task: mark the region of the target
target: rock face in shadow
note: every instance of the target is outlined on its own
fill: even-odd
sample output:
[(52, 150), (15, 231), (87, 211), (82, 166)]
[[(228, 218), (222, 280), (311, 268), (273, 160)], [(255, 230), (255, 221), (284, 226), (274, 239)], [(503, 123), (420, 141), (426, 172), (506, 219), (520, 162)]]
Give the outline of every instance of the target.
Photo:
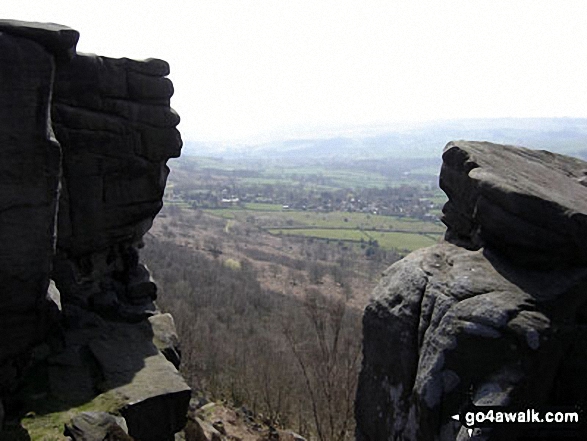
[[(0, 22), (0, 263), (0, 390), (12, 387), (22, 362), (18, 357), (23, 351), (42, 341), (49, 327), (51, 304), (46, 298), (56, 238), (56, 219), (61, 168), (61, 149), (53, 134), (51, 122), (51, 98), (56, 67), (55, 56), (37, 40), (26, 38), (27, 30), (5, 22)], [(15, 35), (9, 32), (15, 28), (22, 30)]]
[(165, 77), (169, 72), (169, 66), (162, 60), (135, 61), (124, 59), (120, 60), (88, 55), (79, 55), (56, 73), (53, 113), (55, 131), (63, 150), (64, 185), (60, 202), (59, 235), (59, 251), (71, 256), (79, 257), (123, 243), (138, 242), (150, 227), (154, 217), (162, 207), (162, 197), (169, 170), (165, 163), (168, 158), (180, 156), (181, 139), (176, 127), (180, 119), (168, 104), (173, 91), (172, 83)]
[[(440, 180), (449, 200), (444, 209), (443, 221), (448, 227), (444, 243), (414, 252), (387, 270), (364, 314), (364, 357), (356, 403), (357, 441), (405, 440), (469, 440), (465, 426), (450, 418), (471, 406), (510, 406), (514, 408), (538, 408), (545, 405), (566, 406), (571, 410), (587, 405), (587, 314), (587, 266), (583, 244), (586, 233), (587, 191), (583, 184), (587, 163), (552, 153), (492, 144), (460, 141), (446, 145)], [(538, 435), (585, 437), (584, 427), (562, 429), (512, 425), (483, 429), (476, 439), (497, 440), (533, 439)]]
[(172, 438), (183, 426), (191, 391), (176, 370), (179, 363), (179, 349), (172, 318), (159, 312), (154, 304), (158, 288), (138, 256), (143, 240), (161, 206), (168, 171), (167, 160), (180, 155), (181, 137), (176, 128), (180, 117), (168, 106), (173, 90), (166, 61), (152, 59), (141, 61), (76, 54), (77, 31), (58, 25), (0, 20), (0, 239), (2, 244), (0, 282), (0, 402), (5, 401), (7, 418), (13, 418), (26, 399), (14, 397), (26, 385), (27, 371), (41, 372), (48, 378), (48, 390), (42, 391), (62, 407), (79, 405), (104, 395), (116, 406), (107, 409), (124, 415), (130, 435), (138, 439), (158, 441)]

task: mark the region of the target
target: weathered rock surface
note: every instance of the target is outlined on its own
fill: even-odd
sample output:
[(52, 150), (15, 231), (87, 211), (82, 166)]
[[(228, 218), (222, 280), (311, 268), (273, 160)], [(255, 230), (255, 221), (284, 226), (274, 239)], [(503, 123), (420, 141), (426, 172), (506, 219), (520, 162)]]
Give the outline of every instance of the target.
[(162, 207), (162, 198), (169, 169), (165, 163), (171, 157), (180, 156), (181, 138), (175, 126), (180, 122), (177, 114), (168, 106), (173, 90), (171, 83), (165, 76), (169, 73), (169, 66), (162, 60), (135, 61), (123, 59), (118, 60), (88, 55), (78, 55), (68, 64), (57, 71), (53, 104), (53, 114), (55, 131), (63, 150), (64, 162), (63, 194), (60, 201), (59, 234), (58, 245), (60, 252), (76, 257), (105, 250), (122, 243), (134, 243), (140, 240), (150, 227), (154, 217)]
[(59, 183), (61, 172), (61, 154), (60, 147), (53, 134), (51, 123), (51, 97), (56, 66), (55, 53), (48, 51), (41, 43), (46, 42), (57, 51), (68, 51), (71, 45), (61, 45), (60, 35), (64, 32), (75, 37), (76, 31), (50, 27), (44, 29), (24, 27), (4, 21), (0, 23), (0, 241), (2, 245), (0, 253), (0, 363), (0, 391), (12, 388), (22, 365), (17, 356), (44, 338), (50, 323), (50, 302), (44, 298), (48, 287), (54, 249)]
[(101, 393), (102, 399), (115, 404), (113, 411), (117, 411), (125, 418), (129, 433), (138, 440), (155, 441), (168, 439), (170, 435), (182, 429), (186, 421), (186, 411), (192, 393), (176, 369), (155, 346), (153, 329), (147, 319), (137, 323), (104, 320), (96, 314), (85, 312), (83, 323), (66, 331), (64, 349), (49, 357), (47, 361), (49, 383), (51, 396), (64, 402), (71, 402), (78, 405), (90, 401)]
[(168, 312), (164, 314), (157, 314), (148, 318), (153, 331), (154, 336), (153, 340), (156, 346), (167, 359), (177, 368), (179, 368), (181, 357), (180, 343), (173, 318)]
[(76, 53), (76, 46), (79, 39), (79, 33), (69, 27), (52, 23), (44, 23), (28, 22), (13, 20), (0, 20), (0, 32), (13, 36), (33, 41), (42, 46), (59, 61), (67, 61), (74, 57)]
[(70, 423), (66, 425), (64, 433), (68, 436), (72, 437), (74, 441), (91, 441), (112, 439), (111, 435), (117, 436), (117, 439), (130, 441), (133, 439), (128, 436), (128, 431), (124, 418), (114, 416), (104, 412), (84, 412), (73, 417)]
[(587, 164), (581, 160), (549, 152), (509, 146), (500, 146), (488, 143), (459, 141), (447, 144), (443, 157), (443, 164), (439, 184), (449, 197), (449, 202), (445, 205), (443, 221), (448, 227), (451, 241), (459, 241), (468, 247), (478, 249), (484, 246), (495, 248), (518, 264), (535, 266), (556, 264), (587, 265), (587, 248), (583, 245), (587, 240)]
[[(446, 146), (440, 181), (449, 197), (444, 220), (448, 227), (445, 243), (414, 252), (387, 270), (364, 314), (364, 358), (356, 401), (357, 441), (406, 440), (468, 440), (465, 428), (451, 417), (473, 404), (526, 408), (547, 405), (574, 406), (587, 404), (587, 386), (583, 381), (587, 374), (587, 272), (581, 240), (587, 232), (584, 225), (587, 191), (580, 182), (582, 170), (587, 169), (587, 163), (558, 155), (484, 143), (455, 142)], [(534, 436), (538, 434), (586, 436), (580, 429), (564, 433), (555, 430), (505, 426), (485, 430), (479, 440), (515, 440), (517, 435)]]
[[(172, 318), (156, 309), (157, 287), (139, 257), (142, 239), (161, 207), (168, 170), (167, 159), (180, 155), (181, 137), (176, 128), (179, 118), (169, 105), (173, 90), (166, 61), (152, 59), (141, 61), (77, 54), (75, 49), (79, 33), (61, 25), (0, 20), (0, 242), (0, 287), (0, 400), (7, 404), (7, 418), (14, 420), (23, 409), (37, 413), (38, 397), (43, 397), (43, 415), (94, 401), (104, 404), (106, 411), (124, 415), (130, 436), (143, 441), (165, 441), (184, 426), (191, 391), (179, 374), (179, 345)], [(75, 439), (87, 439), (75, 427), (101, 427), (94, 414), (85, 414), (71, 422), (68, 430)], [(34, 377), (47, 378), (47, 384), (35, 384), (34, 400), (28, 401), (21, 379)], [(47, 436), (29, 432), (32, 438)], [(46, 421), (61, 421), (57, 416)]]

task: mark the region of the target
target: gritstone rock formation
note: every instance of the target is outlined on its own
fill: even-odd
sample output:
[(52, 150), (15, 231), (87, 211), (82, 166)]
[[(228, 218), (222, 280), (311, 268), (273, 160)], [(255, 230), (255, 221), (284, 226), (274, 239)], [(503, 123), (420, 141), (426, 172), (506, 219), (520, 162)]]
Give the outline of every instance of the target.
[[(75, 48), (79, 36), (76, 31), (60, 25), (0, 20), (0, 279), (0, 408), (4, 408), (8, 420), (29, 409), (46, 415), (78, 405), (96, 402), (96, 410), (122, 414), (129, 434), (139, 440), (165, 441), (184, 426), (190, 391), (176, 369), (180, 361), (172, 317), (158, 312), (154, 304), (157, 289), (146, 267), (139, 262), (138, 250), (161, 205), (168, 171), (166, 160), (180, 155), (181, 139), (176, 127), (180, 119), (168, 104), (174, 88), (168, 79), (169, 65), (161, 60), (138, 61), (77, 54)], [(90, 418), (70, 423), (70, 437), (85, 439), (75, 431), (94, 420)]]
[[(543, 151), (484, 143), (459, 141), (449, 143), (444, 150), (440, 184), (450, 199), (444, 208), (443, 222), (448, 226), (445, 242), (413, 253), (387, 270), (364, 314), (364, 358), (356, 401), (357, 441), (414, 440), (469, 440), (466, 428), (450, 417), (472, 405), (527, 407), (554, 405), (585, 409), (587, 398), (587, 266), (585, 246), (587, 235), (587, 162)], [(483, 429), (475, 439), (498, 440), (533, 439), (537, 434), (557, 436), (584, 435), (582, 428), (558, 430), (554, 427), (504, 426)]]

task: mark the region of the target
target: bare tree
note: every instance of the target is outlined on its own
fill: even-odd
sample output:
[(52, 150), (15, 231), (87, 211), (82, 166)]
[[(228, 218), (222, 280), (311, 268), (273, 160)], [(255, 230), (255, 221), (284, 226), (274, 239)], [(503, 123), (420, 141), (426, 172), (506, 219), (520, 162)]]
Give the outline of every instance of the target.
[(351, 434), (354, 396), (360, 357), (360, 344), (347, 331), (344, 325), (347, 318), (347, 306), (343, 299), (324, 296), (317, 288), (309, 288), (306, 292), (303, 305), (304, 314), (309, 323), (309, 337), (300, 341), (298, 333), (284, 321), (283, 332), (302, 373), (312, 408), (312, 416), (319, 441), (342, 441), (349, 438)]

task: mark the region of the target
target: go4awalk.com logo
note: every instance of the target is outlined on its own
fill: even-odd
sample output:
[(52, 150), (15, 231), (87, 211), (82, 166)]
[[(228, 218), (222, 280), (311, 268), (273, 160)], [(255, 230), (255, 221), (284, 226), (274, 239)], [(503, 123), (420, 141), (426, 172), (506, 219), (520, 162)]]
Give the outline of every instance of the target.
[(470, 406), (459, 414), (454, 415), (451, 417), (466, 427), (470, 438), (473, 434), (474, 429), (479, 428), (487, 428), (505, 425), (522, 425), (526, 427), (532, 426), (537, 428), (542, 427), (552, 429), (576, 429), (583, 423), (582, 419), (583, 413), (581, 409), (568, 407), (544, 408), (531, 408), (519, 409), (494, 406)]

